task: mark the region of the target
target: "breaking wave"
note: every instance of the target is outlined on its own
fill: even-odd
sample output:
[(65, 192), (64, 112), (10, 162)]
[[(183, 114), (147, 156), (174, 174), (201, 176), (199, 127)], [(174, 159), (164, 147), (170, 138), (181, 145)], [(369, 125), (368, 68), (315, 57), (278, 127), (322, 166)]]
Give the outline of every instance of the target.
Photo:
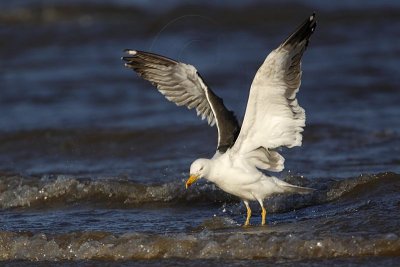
[[(159, 203), (194, 202), (229, 202), (238, 201), (238, 199), (220, 190), (213, 184), (198, 184), (185, 191), (184, 180), (160, 184), (148, 185), (126, 180), (111, 179), (103, 179), (95, 180), (57, 175), (51, 177), (45, 176), (41, 178), (26, 178), (16, 175), (1, 175), (0, 180), (0, 208), (5, 209), (23, 207), (44, 207), (54, 205), (66, 205), (79, 202), (92, 203), (97, 205), (103, 203), (109, 205), (132, 207), (146, 203)], [(273, 212), (282, 212), (320, 204), (337, 199), (347, 194), (358, 192), (358, 188), (362, 185), (365, 191), (374, 186), (378, 179), (397, 179), (396, 174), (386, 173), (376, 175), (362, 175), (358, 177), (346, 179), (316, 179), (310, 180), (301, 177), (289, 176), (283, 180), (296, 185), (311, 187), (317, 189), (314, 193), (307, 195), (276, 195), (267, 199), (269, 210)]]
[(286, 233), (270, 232), (258, 229), (251, 231), (241, 230), (233, 232), (229, 231), (215, 233), (207, 231), (192, 234), (168, 235), (153, 235), (137, 233), (129, 233), (118, 236), (104, 232), (71, 233), (60, 235), (54, 235), (2, 232), (0, 234), (0, 259), (5, 260), (17, 259), (24, 260), (87, 260), (91, 259), (112, 260), (180, 258), (191, 259), (251, 259), (274, 258), (297, 259), (311, 259), (333, 257), (373, 256), (396, 255), (400, 254), (400, 239), (396, 234), (392, 233), (371, 236), (367, 235), (355, 237), (351, 236), (324, 236), (323, 234), (310, 236), (306, 233)]
[(232, 199), (227, 194), (219, 190), (213, 185), (204, 185), (189, 191), (185, 190), (184, 182), (180, 181), (156, 185), (146, 185), (130, 181), (94, 180), (89, 180), (70, 177), (61, 175), (51, 179), (27, 179), (18, 176), (0, 177), (0, 185), (3, 190), (0, 191), (0, 207), (4, 209), (20, 207), (32, 207), (69, 204), (79, 202), (83, 202), (97, 204), (102, 203), (130, 207), (145, 203), (171, 203), (181, 201), (189, 201), (193, 200), (202, 201), (222, 201)]
[[(114, 233), (107, 231), (93, 231), (58, 233), (38, 233), (27, 231), (0, 231), (0, 260), (107, 260), (170, 259), (195, 259), (199, 260), (214, 259), (234, 260), (253, 259), (279, 259), (298, 260), (370, 256), (392, 256), (400, 254), (400, 241), (398, 227), (394, 210), (398, 209), (398, 197), (399, 175), (394, 173), (384, 173), (375, 175), (367, 175), (346, 179), (323, 179), (309, 180), (299, 177), (286, 177), (287, 181), (296, 184), (310, 186), (317, 189), (314, 194), (306, 195), (274, 196), (266, 200), (270, 212), (281, 212), (301, 208), (308, 211), (307, 215), (293, 223), (278, 222), (265, 227), (256, 226), (245, 228), (238, 226), (237, 222), (226, 215), (213, 217), (206, 220), (199, 226), (180, 233), (150, 233), (140, 232)], [(3, 209), (34, 207), (75, 202), (87, 202), (133, 206), (145, 203), (183, 203), (190, 200), (198, 202), (237, 201), (208, 183), (186, 191), (181, 181), (156, 185), (139, 184), (132, 181), (106, 180), (93, 180), (74, 177), (59, 176), (32, 179), (19, 176), (2, 174), (0, 181), (0, 204)], [(333, 214), (329, 214), (330, 209), (337, 209)]]

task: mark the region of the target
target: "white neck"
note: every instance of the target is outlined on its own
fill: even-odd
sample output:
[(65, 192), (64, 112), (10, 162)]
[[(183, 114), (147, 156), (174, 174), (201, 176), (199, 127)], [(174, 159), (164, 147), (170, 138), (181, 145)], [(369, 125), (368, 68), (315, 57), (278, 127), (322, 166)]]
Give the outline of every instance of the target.
[(212, 182), (216, 183), (218, 179), (218, 176), (214, 169), (214, 164), (215, 162), (211, 160), (210, 159), (207, 163), (207, 173), (205, 173), (204, 178)]

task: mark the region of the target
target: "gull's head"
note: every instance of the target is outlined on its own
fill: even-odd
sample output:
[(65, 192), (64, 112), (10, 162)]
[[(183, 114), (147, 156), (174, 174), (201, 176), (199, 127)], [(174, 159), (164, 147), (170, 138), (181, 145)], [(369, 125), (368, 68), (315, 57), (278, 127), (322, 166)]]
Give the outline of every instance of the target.
[(208, 159), (197, 159), (191, 164), (190, 171), (190, 176), (186, 182), (186, 188), (187, 188), (196, 181), (200, 178), (206, 177), (208, 175), (210, 168), (210, 160)]

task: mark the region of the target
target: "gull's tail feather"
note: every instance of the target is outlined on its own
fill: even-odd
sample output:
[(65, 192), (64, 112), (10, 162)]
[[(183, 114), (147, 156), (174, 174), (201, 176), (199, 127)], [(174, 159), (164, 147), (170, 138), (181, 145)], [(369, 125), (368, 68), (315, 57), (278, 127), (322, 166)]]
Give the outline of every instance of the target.
[(285, 192), (290, 193), (307, 194), (311, 193), (315, 191), (315, 189), (306, 187), (302, 187), (293, 185), (288, 184), (290, 185), (287, 185), (283, 186), (283, 190), (284, 188)]
[(283, 181), (276, 178), (276, 182), (279, 186), (280, 188), (284, 190), (285, 193), (294, 193), (303, 194), (307, 194), (311, 193), (315, 191), (315, 189), (306, 187), (304, 187), (293, 185)]

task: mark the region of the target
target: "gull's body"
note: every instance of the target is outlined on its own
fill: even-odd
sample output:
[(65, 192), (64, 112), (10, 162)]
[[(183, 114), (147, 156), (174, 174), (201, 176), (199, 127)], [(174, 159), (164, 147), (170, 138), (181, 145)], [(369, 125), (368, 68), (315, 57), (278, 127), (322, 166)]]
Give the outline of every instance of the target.
[[(260, 171), (249, 171), (245, 168), (237, 167), (232, 165), (227, 153), (209, 162), (210, 166), (210, 171), (206, 177), (209, 180), (214, 183), (220, 188), (226, 192), (234, 195), (244, 200), (249, 201), (263, 200), (266, 197), (275, 193), (284, 193), (285, 189), (279, 186), (286, 183), (274, 177), (265, 175)], [(231, 179), (227, 179), (227, 177), (231, 177)]]
[(218, 145), (216, 153), (212, 159), (198, 159), (191, 164), (190, 171), (190, 177), (186, 183), (187, 187), (199, 178), (203, 177), (214, 183), (221, 189), (242, 199), (247, 207), (247, 217), (245, 225), (249, 224), (251, 213), (248, 201), (258, 201), (262, 208), (262, 224), (265, 224), (266, 211), (263, 204), (263, 199), (273, 194), (286, 193), (310, 193), (312, 189), (289, 184), (275, 177), (264, 174), (261, 170), (276, 172), (282, 171), (284, 167), (284, 158), (275, 150), (280, 147), (289, 147), (300, 146), (302, 141), (302, 132), (305, 125), (305, 110), (299, 106), (296, 97), (301, 81), (301, 58), (307, 46), (308, 41), (316, 26), (314, 13), (291, 35), (276, 49), (269, 54), (257, 72), (250, 89), (250, 93), (243, 124), (241, 129), (235, 115), (224, 106), (223, 102), (205, 83), (193, 66), (154, 54), (132, 50), (127, 50), (128, 56), (123, 58), (127, 66), (133, 69), (141, 76), (152, 83), (169, 100), (180, 106), (185, 105), (190, 109), (195, 107), (197, 114), (206, 119), (211, 126), (216, 124), (218, 131)]

